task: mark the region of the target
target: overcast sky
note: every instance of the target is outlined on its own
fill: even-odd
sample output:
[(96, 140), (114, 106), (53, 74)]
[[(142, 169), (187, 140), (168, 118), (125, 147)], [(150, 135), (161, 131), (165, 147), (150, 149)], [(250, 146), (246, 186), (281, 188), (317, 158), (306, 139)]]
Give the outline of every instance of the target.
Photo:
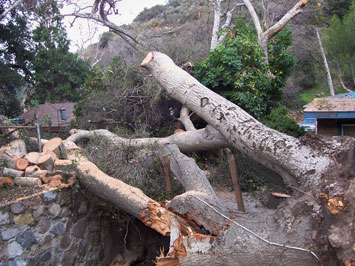
[[(108, 29), (90, 21), (85, 20), (81, 19), (76, 20), (73, 26), (71, 28), (70, 24), (74, 18), (66, 17), (64, 21), (68, 34), (68, 36), (71, 41), (71, 49), (74, 53), (80, 47), (84, 46), (85, 47), (92, 43), (98, 42), (100, 35)], [(116, 24), (120, 25), (127, 24), (131, 23), (138, 14), (146, 8), (161, 4), (166, 4), (169, 0), (123, 0), (116, 5), (116, 7), (118, 10), (119, 14), (114, 16), (110, 16), (110, 20)], [(70, 13), (70, 10), (66, 8), (62, 12), (63, 14)]]

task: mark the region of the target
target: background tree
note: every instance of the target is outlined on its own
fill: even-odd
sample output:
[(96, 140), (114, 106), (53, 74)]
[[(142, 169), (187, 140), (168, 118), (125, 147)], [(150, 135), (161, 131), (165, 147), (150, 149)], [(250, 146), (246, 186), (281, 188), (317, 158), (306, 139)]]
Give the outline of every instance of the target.
[(20, 12), (14, 9), (8, 10), (7, 15), (5, 13), (5, 2), (0, 2), (0, 13), (1, 17), (0, 22), (0, 74), (0, 113), (10, 117), (18, 115), (21, 110), (19, 100), (16, 96), (17, 92), (25, 86), (25, 85), (30, 86), (32, 82), (31, 62), (33, 58), (33, 48), (31, 42), (31, 35), (26, 17), (23, 12)]
[[(344, 79), (345, 83), (352, 85), (351, 87), (355, 87), (355, 63), (354, 65), (355, 55), (355, 0), (352, 4), (349, 10), (343, 14), (342, 18), (336, 14), (331, 18), (329, 27), (326, 31), (326, 35), (325, 46), (330, 56), (334, 66), (337, 66), (335, 71), (339, 73), (338, 74), (339, 78), (342, 84)], [(343, 12), (343, 9), (339, 10), (334, 10), (336, 11)]]
[[(291, 43), (291, 33), (289, 29), (285, 28), (273, 41), (270, 45), (270, 61), (267, 65), (265, 58), (265, 54), (258, 43), (256, 33), (254, 27), (248, 26), (241, 20), (239, 20), (235, 29), (235, 33), (229, 32), (229, 37), (214, 50), (210, 52), (208, 58), (200, 63), (195, 63), (194, 74), (202, 83), (238, 105), (255, 117), (259, 119), (264, 115), (268, 114), (270, 110), (281, 98), (281, 87), (285, 85), (286, 80), (289, 75), (293, 65), (293, 57), (285, 51)], [(268, 72), (276, 73), (275, 78), (269, 77)]]
[(60, 18), (48, 18), (58, 13), (58, 8), (55, 2), (53, 3), (45, 3), (40, 8), (39, 13), (45, 20), (33, 32), (33, 39), (35, 43), (35, 54), (33, 62), (34, 80), (36, 85), (34, 92), (31, 96), (31, 100), (41, 103), (47, 101), (51, 102), (70, 101), (78, 101), (81, 96), (80, 86), (84, 83), (89, 69), (89, 65), (80, 59), (74, 54), (69, 52), (69, 41), (67, 38), (66, 32), (63, 26)]

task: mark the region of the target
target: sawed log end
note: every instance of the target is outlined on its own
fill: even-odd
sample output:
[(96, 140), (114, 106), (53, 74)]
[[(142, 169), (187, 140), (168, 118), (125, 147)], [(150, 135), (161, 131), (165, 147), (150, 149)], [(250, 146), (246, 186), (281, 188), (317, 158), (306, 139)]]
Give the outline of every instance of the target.
[(148, 66), (146, 65), (154, 59), (154, 53), (153, 51), (149, 51), (148, 53), (141, 63), (142, 68), (143, 67)]

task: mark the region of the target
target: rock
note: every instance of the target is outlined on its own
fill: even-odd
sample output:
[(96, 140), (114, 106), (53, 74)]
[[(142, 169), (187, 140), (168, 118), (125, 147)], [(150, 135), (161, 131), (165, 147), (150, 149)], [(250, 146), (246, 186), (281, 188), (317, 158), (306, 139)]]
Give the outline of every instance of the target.
[(44, 194), (44, 200), (45, 202), (49, 202), (55, 200), (56, 198), (56, 194), (52, 192), (47, 192), (45, 193)]
[(19, 257), (16, 257), (13, 262), (13, 266), (27, 266), (27, 265), (26, 261)]
[(44, 207), (45, 206), (41, 205), (37, 207), (37, 209), (33, 211), (33, 217), (37, 220), (44, 212)]
[(95, 220), (96, 221), (92, 221), (90, 224), (90, 232), (97, 232), (101, 229), (101, 225), (99, 221)]
[(10, 224), (9, 223), (9, 215), (8, 213), (4, 213), (0, 212), (0, 225)]
[(86, 231), (87, 225), (87, 218), (82, 218), (75, 223), (72, 228), (72, 234), (76, 237), (81, 239)]
[(14, 229), (9, 229), (2, 232), (1, 231), (2, 239), (6, 241), (11, 239), (18, 235), (18, 233), (21, 231), (17, 228), (12, 228)]
[(75, 261), (75, 256), (76, 254), (71, 251), (66, 251), (68, 252), (65, 252), (62, 258), (62, 261), (64, 265), (74, 265)]
[(16, 238), (16, 242), (22, 246), (22, 248), (29, 249), (33, 246), (32, 245), (37, 243), (37, 241), (32, 231), (28, 230), (22, 233)]
[(61, 241), (60, 242), (60, 248), (64, 250), (68, 248), (70, 245), (72, 241), (71, 242), (71, 238), (69, 232), (66, 232), (62, 237)]
[(80, 256), (84, 256), (87, 250), (87, 241), (86, 239), (82, 239), (84, 240), (80, 241), (79, 246), (78, 253)]
[(41, 255), (39, 260), (40, 262), (44, 262), (50, 260), (51, 256), (51, 252), (49, 251), (44, 252), (42, 255)]
[(336, 226), (332, 225), (329, 230), (330, 233), (328, 239), (331, 245), (335, 248), (340, 248), (343, 246), (345, 246), (350, 245), (351, 233), (352, 232), (347, 232), (344, 228), (334, 227)]
[(21, 214), (14, 217), (14, 220), (15, 224), (31, 224), (35, 221), (31, 213), (26, 213), (28, 214)]
[(86, 214), (88, 209), (88, 206), (86, 201), (85, 201), (83, 202), (82, 202), (79, 208), (78, 213), (81, 215)]
[(13, 242), (9, 244), (7, 248), (8, 257), (11, 259), (12, 258), (19, 256), (23, 254), (23, 249), (17, 242)]
[(49, 230), (50, 226), (50, 224), (51, 224), (49, 220), (45, 218), (41, 218), (36, 227), (38, 231), (39, 232), (43, 234), (47, 232)]
[(58, 222), (52, 227), (51, 232), (54, 233), (56, 235), (62, 235), (65, 231), (65, 224), (62, 222)]
[(59, 204), (53, 203), (49, 208), (48, 210), (49, 212), (53, 217), (54, 218), (56, 218), (59, 214), (61, 210), (61, 208)]
[(11, 212), (14, 214), (19, 214), (23, 212), (25, 208), (24, 207), (20, 202), (17, 202), (11, 205)]

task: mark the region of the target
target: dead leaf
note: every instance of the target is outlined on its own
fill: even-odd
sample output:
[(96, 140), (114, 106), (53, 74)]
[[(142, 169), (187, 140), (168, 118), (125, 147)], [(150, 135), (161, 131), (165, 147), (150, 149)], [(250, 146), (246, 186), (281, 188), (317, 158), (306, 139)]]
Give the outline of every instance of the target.
[(275, 197), (284, 198), (288, 198), (292, 196), (285, 194), (276, 192), (272, 192), (272, 196), (273, 194)]
[(348, 207), (343, 203), (342, 198), (343, 197), (337, 196), (334, 197), (328, 200), (327, 207), (330, 213), (334, 215), (338, 214), (345, 210)]
[(320, 193), (319, 196), (320, 198), (326, 200), (327, 202), (329, 198), (327, 194), (323, 193)]

